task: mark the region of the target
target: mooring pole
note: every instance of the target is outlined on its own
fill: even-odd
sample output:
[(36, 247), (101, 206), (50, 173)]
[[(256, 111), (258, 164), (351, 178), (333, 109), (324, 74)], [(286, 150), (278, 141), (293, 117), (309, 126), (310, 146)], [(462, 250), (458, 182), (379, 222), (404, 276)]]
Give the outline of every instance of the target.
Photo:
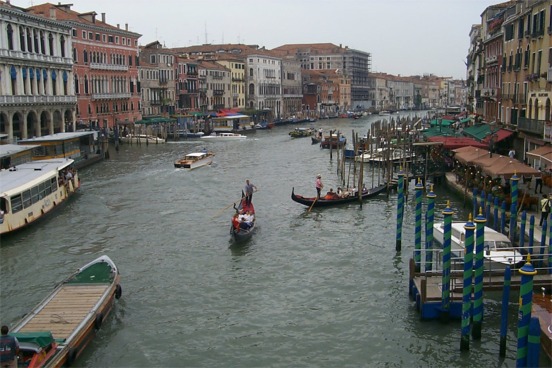
[(461, 332), (461, 339), (460, 350), (465, 351), (469, 350), (470, 340), (471, 304), (472, 287), (473, 267), (474, 232), (476, 227), (472, 221), (471, 213), (468, 220), (468, 221), (464, 226), (466, 236), (465, 241), (464, 267), (463, 278), (463, 290), (462, 309)]
[(530, 256), (528, 256), (526, 264), (518, 271), (521, 275), (520, 296), (520, 302), (518, 318), (518, 333), (517, 354), (516, 367), (527, 367), (527, 349), (529, 326), (531, 314), (533, 287), (533, 276), (537, 273), (530, 261)]
[(507, 332), (508, 312), (509, 300), (511, 285), (511, 270), (510, 266), (506, 266), (505, 270), (504, 279), (504, 283), (502, 299), (501, 310), (500, 340), (499, 355), (501, 357), (505, 357), (506, 353)]
[(396, 239), (396, 252), (401, 251), (402, 243), (402, 230), (404, 210), (404, 173), (401, 168), (401, 170), (398, 174), (398, 185), (397, 190), (398, 194), (397, 207), (397, 218)]
[(415, 244), (414, 257), (416, 268), (416, 272), (420, 272), (421, 262), (421, 248), (422, 236), (421, 232), (422, 214), (422, 198), (423, 186), (419, 178), (415, 186), (415, 204), (416, 208), (415, 219)]
[(443, 258), (442, 285), (441, 319), (447, 319), (450, 311), (450, 279), (451, 257), (451, 246), (452, 224), (452, 218), (453, 212), (450, 206), (450, 202), (447, 202), (447, 207), (443, 210), (444, 222)]
[(479, 340), (481, 337), (481, 332), (483, 313), (483, 279), (484, 257), (484, 230), (486, 219), (481, 213), (475, 218), (476, 228), (476, 245), (475, 266), (474, 271), (475, 277), (474, 296), (473, 319), (473, 323), (472, 336), (475, 340)]
[(432, 271), (432, 263), (433, 255), (432, 251), (433, 245), (433, 238), (434, 216), (435, 200), (437, 196), (433, 191), (433, 185), (431, 185), (430, 190), (426, 197), (427, 197), (428, 201), (426, 225), (426, 246), (425, 269), (427, 271)]

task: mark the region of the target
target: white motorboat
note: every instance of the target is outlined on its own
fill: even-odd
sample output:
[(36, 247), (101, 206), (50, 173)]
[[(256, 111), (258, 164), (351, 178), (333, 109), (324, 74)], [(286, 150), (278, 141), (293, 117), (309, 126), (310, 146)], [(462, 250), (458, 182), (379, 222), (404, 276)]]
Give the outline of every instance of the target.
[(165, 143), (165, 139), (154, 136), (142, 134), (140, 134), (134, 135), (130, 134), (120, 138), (121, 142), (129, 144), (139, 144), (143, 143), (150, 144), (160, 144)]
[(175, 161), (173, 165), (177, 168), (181, 168), (194, 169), (203, 166), (210, 165), (212, 162), (215, 155), (213, 152), (194, 152), (186, 155), (182, 158)]
[(218, 133), (214, 132), (209, 135), (205, 135), (201, 137), (201, 139), (222, 141), (223, 140), (240, 140), (245, 139), (248, 137), (247, 136), (236, 133), (226, 132), (220, 132)]
[[(485, 270), (502, 271), (509, 265), (513, 268), (522, 266), (524, 260), (523, 256), (511, 243), (509, 238), (505, 235), (496, 231), (489, 227), (484, 227), (484, 266)], [(464, 228), (465, 222), (453, 222), (451, 225), (451, 255), (458, 258), (463, 262), (465, 251), (465, 230)], [(442, 245), (444, 240), (444, 222), (435, 222), (433, 235), (436, 242)], [(475, 253), (475, 232), (474, 230), (474, 255)]]

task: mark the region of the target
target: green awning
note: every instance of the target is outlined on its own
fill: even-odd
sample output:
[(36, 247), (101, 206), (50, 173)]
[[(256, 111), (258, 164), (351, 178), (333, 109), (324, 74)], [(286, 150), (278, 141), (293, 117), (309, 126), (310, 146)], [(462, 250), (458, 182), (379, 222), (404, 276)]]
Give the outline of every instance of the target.
[(137, 123), (135, 124), (140, 124), (149, 125), (165, 123), (176, 123), (176, 119), (172, 118), (160, 117), (154, 117), (150, 118), (146, 118), (135, 122)]
[(433, 119), (435, 120), (431, 120), (430, 125), (433, 126), (438, 126), (447, 127), (451, 125), (455, 122), (454, 120), (442, 119)]
[(51, 332), (47, 331), (43, 332), (19, 332), (11, 334), (13, 336), (17, 338), (20, 344), (23, 343), (28, 343), (35, 344), (43, 348), (48, 346), (55, 341)]
[(487, 136), (491, 133), (491, 129), (490, 125), (486, 124), (476, 124), (476, 125), (469, 127), (468, 127), (463, 130), (463, 134), (470, 137), (474, 138), (477, 140), (481, 141)]
[(448, 126), (435, 126), (430, 128), (423, 131), (423, 135), (427, 138), (437, 136), (441, 136), (454, 137), (458, 136), (458, 135), (455, 130)]

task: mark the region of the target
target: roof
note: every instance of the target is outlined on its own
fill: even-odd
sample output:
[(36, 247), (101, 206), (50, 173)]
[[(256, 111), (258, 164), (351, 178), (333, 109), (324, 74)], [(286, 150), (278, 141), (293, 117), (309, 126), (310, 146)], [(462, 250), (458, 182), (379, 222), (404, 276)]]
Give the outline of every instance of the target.
[(482, 172), (493, 177), (502, 176), (508, 178), (514, 175), (527, 176), (535, 175), (539, 173), (539, 171), (518, 160), (496, 154), (491, 155), (488, 150), (482, 149), (471, 146), (467, 146), (458, 149), (454, 149), (455, 155), (455, 159), (464, 164), (469, 164), (479, 166)]
[(552, 146), (543, 146), (526, 153), (527, 155), (536, 157), (547, 161), (552, 163)]
[(487, 143), (489, 143), (492, 137), (494, 136), (494, 143), (499, 142), (513, 135), (514, 133), (513, 131), (505, 129), (501, 129), (496, 132), (491, 134), (490, 134), (483, 139), (482, 142)]
[(58, 141), (63, 141), (81, 137), (86, 136), (91, 136), (95, 134), (95, 131), (81, 131), (79, 132), (68, 132), (58, 133), (25, 139), (19, 140), (18, 143), (28, 143), (26, 142), (33, 143), (45, 142)]
[(0, 145), (0, 157), (4, 157), (13, 155), (22, 152), (26, 151), (30, 151), (34, 148), (40, 146), (38, 145), (26, 145), (6, 144), (2, 144), (4, 145)]
[(67, 166), (73, 163), (75, 160), (63, 158), (64, 159), (55, 159), (34, 161), (21, 164), (15, 166), (16, 170), (0, 170), (0, 194), (9, 196), (19, 191), (20, 186), (33, 182), (39, 183), (39, 180), (46, 180), (46, 178), (50, 177), (53, 171)]
[(478, 141), (482, 141), (485, 137), (491, 133), (491, 126), (488, 124), (476, 124), (476, 125), (469, 127), (468, 127), (463, 130), (463, 134), (474, 138), (478, 140)]
[(467, 146), (482, 148), (485, 148), (489, 145), (476, 141), (475, 139), (466, 137), (452, 137), (438, 136), (434, 136), (427, 139), (431, 142), (442, 142), (443, 148), (448, 149), (455, 149)]

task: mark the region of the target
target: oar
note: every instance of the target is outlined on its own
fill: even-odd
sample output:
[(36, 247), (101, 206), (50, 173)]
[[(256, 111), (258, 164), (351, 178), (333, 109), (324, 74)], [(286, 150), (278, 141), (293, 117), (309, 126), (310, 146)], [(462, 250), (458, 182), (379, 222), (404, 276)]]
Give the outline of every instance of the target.
[(316, 202), (318, 198), (317, 196), (311, 205), (308, 210), (308, 212), (309, 214), (311, 210)]
[(212, 218), (217, 217), (223, 213), (221, 212), (223, 212), (231, 206), (236, 205), (234, 204), (242, 199), (240, 197), (240, 199), (234, 202), (233, 202), (227, 206), (218, 211)]

